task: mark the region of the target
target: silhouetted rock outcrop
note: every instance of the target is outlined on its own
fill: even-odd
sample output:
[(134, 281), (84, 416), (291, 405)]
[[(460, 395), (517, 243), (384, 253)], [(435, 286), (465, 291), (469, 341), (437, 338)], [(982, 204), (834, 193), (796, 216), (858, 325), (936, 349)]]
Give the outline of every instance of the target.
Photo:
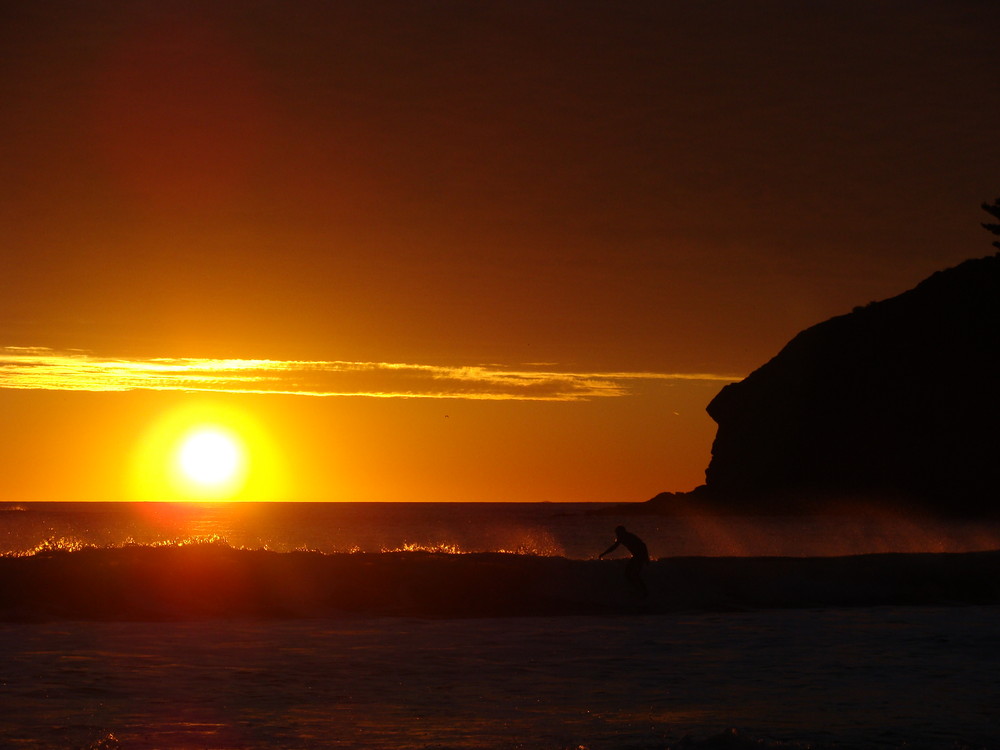
[(833, 498), (891, 498), (939, 511), (975, 513), (1000, 511), (1000, 257), (999, 253), (938, 272), (908, 292), (818, 324), (800, 333), (775, 357), (739, 383), (726, 386), (708, 406), (708, 414), (719, 424), (705, 485), (698, 493), (722, 504), (768, 505), (807, 510)]

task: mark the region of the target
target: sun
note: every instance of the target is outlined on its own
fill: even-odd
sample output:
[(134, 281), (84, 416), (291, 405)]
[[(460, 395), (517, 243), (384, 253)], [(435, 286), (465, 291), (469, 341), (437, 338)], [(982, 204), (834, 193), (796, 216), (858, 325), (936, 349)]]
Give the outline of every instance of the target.
[(233, 482), (240, 472), (245, 460), (245, 452), (237, 437), (217, 427), (205, 427), (194, 430), (183, 439), (177, 453), (178, 468), (184, 477), (196, 485), (213, 488)]
[(270, 501), (288, 499), (290, 491), (281, 449), (259, 419), (249, 411), (229, 404), (198, 400), (170, 409), (151, 422), (136, 444), (128, 477), (130, 498), (141, 501), (194, 502)]
[(247, 452), (243, 442), (236, 432), (214, 424), (198, 424), (181, 433), (174, 449), (172, 472), (175, 486), (187, 497), (210, 500), (224, 500), (238, 494), (245, 481), (248, 467)]

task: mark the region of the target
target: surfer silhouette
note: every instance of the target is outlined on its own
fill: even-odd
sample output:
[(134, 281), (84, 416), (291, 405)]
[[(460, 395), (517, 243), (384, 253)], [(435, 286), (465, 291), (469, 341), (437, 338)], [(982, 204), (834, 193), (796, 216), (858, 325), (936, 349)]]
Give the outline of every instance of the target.
[(626, 566), (625, 574), (627, 579), (640, 593), (643, 598), (649, 594), (641, 574), (642, 568), (649, 563), (649, 555), (647, 545), (636, 535), (626, 530), (622, 525), (615, 527), (616, 540), (610, 547), (599, 555), (599, 559), (613, 552), (620, 546), (624, 546), (632, 555)]

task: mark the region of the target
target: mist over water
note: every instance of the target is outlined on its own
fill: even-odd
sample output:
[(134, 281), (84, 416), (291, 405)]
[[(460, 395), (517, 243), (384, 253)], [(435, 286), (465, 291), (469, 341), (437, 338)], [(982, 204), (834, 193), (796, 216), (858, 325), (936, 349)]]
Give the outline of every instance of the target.
[[(566, 504), (56, 504), (10, 506), (0, 513), (3, 535), (0, 562), (0, 586), (11, 593), (0, 602), (0, 617), (10, 620), (29, 618), (160, 619), (247, 616), (286, 618), (353, 615), (461, 617), (726, 611), (747, 608), (1000, 603), (1000, 557), (997, 528), (985, 523), (910, 519), (884, 514), (797, 517), (685, 516), (677, 517), (637, 516), (624, 519), (595, 512), (601, 506)], [(595, 559), (614, 539), (614, 527), (622, 522), (645, 541), (653, 561), (630, 579), (625, 546), (603, 561)]]
[(0, 555), (23, 555), (42, 551), (214, 541), (239, 549), (286, 552), (307, 550), (326, 553), (410, 551), (437, 551), (454, 553), (503, 552), (584, 560), (593, 558), (612, 541), (614, 527), (621, 522), (645, 540), (654, 559), (687, 556), (776, 556), (815, 557), (880, 553), (963, 552), (1000, 549), (1000, 521), (941, 520), (873, 510), (849, 514), (794, 517), (787, 516), (691, 515), (678, 517), (593, 515), (600, 504), (495, 503), (28, 503), (0, 505)]

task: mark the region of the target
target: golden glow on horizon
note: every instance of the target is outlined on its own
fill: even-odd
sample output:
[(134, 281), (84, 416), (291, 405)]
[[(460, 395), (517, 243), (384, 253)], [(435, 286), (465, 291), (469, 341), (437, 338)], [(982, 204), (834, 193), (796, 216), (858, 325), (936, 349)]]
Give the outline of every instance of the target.
[[(0, 347), (0, 395), (11, 423), (22, 424), (19, 440), (9, 439), (4, 499), (11, 501), (75, 500), (236, 502), (303, 501), (616, 501), (648, 498), (662, 489), (684, 490), (701, 484), (715, 426), (703, 408), (724, 383), (631, 371), (560, 370), (551, 361), (463, 368), (433, 366), (270, 360), (262, 374), (251, 360), (116, 358)], [(216, 426), (238, 437), (244, 452), (244, 480), (227, 495), (185, 479), (178, 466), (178, 452), (188, 434), (200, 426)], [(194, 375), (238, 386), (229, 376), (269, 376), (284, 389), (252, 394), (189, 389)], [(129, 365), (139, 374), (135, 384), (148, 378), (164, 386), (93, 390), (86, 386), (106, 384), (106, 364)], [(325, 384), (354, 397), (320, 398), (284, 392), (298, 386), (319, 392)], [(364, 387), (410, 396), (366, 398), (359, 394)], [(60, 466), (60, 471), (38, 471), (41, 465)], [(606, 435), (624, 436), (608, 444)]]
[(256, 421), (244, 411), (215, 403), (199, 403), (179, 407), (152, 426), (140, 442), (133, 459), (130, 492), (132, 499), (147, 501), (263, 501), (288, 499), (278, 449)]

